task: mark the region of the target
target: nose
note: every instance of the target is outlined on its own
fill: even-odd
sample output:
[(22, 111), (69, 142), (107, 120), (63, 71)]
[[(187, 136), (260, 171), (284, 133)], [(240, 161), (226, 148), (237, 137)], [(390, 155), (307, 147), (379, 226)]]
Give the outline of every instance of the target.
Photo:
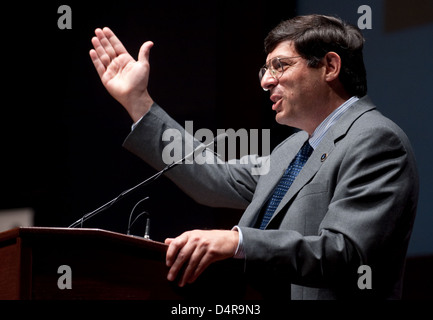
[(267, 69), (261, 80), (261, 86), (265, 92), (271, 89), (277, 85), (278, 84), (278, 80), (273, 77), (270, 73)]

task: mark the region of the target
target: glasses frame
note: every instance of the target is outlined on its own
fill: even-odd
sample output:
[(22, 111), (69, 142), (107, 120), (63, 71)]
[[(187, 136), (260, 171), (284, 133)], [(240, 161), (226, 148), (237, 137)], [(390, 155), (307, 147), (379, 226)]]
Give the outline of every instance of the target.
[[(259, 71), (259, 82), (260, 80), (260, 83), (268, 70), (270, 74), (275, 80), (279, 80), (287, 68), (284, 68), (284, 67), (281, 62), (282, 60), (286, 60), (291, 59), (302, 57), (303, 56), (283, 57), (285, 56), (281, 57), (275, 57), (269, 60)], [(274, 68), (274, 62), (278, 60), (278, 68)]]

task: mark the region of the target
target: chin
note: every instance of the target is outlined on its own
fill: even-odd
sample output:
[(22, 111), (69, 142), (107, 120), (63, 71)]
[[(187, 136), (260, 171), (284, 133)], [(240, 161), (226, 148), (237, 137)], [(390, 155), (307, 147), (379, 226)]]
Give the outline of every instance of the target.
[(285, 117), (285, 115), (281, 113), (283, 112), (278, 112), (275, 117), (276, 122), (281, 125), (289, 125), (290, 127), (290, 120), (289, 122), (286, 115)]
[(295, 128), (299, 128), (299, 122), (295, 121), (294, 121), (293, 117), (288, 117), (287, 115), (283, 116), (279, 114), (277, 114), (275, 119), (278, 124)]

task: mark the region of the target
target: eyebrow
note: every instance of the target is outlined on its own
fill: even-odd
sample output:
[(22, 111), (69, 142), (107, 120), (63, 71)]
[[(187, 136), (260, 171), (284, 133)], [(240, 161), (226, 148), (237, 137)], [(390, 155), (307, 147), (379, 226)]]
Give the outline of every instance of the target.
[(278, 55), (276, 56), (271, 58), (267, 60), (266, 61), (265, 66), (268, 66), (269, 62), (274, 59), (276, 58), (285, 59), (290, 59), (295, 58), (302, 57), (301, 55), (295, 56), (288, 56), (282, 55)]

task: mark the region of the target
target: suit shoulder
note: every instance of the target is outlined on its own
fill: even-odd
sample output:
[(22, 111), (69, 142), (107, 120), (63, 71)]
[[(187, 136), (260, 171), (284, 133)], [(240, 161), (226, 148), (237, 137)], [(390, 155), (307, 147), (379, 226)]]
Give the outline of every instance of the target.
[(385, 116), (380, 112), (376, 108), (363, 114), (355, 121), (350, 129), (347, 133), (351, 137), (356, 139), (356, 137), (365, 139), (365, 137), (370, 136), (374, 140), (379, 140), (386, 144), (388, 139), (396, 139), (400, 141), (406, 148), (410, 148), (410, 142), (407, 136), (403, 130), (393, 121)]

